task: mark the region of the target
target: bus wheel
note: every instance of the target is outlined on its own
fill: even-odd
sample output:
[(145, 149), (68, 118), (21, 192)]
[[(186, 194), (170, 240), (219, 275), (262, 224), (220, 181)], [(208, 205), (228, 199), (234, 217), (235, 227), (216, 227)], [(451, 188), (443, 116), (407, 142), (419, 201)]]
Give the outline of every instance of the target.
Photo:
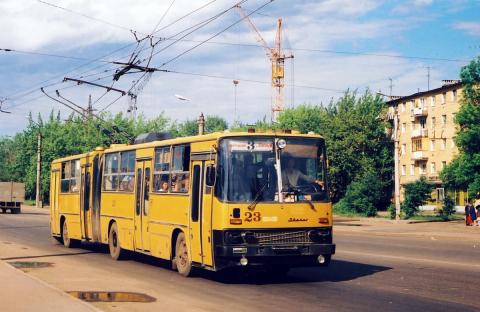
[(186, 277), (190, 276), (192, 272), (192, 265), (191, 261), (189, 257), (186, 241), (184, 233), (179, 233), (178, 237), (177, 237), (175, 253), (175, 261), (178, 272), (182, 275)]
[(66, 221), (64, 221), (63, 224), (62, 235), (62, 239), (63, 243), (66, 248), (73, 248), (78, 247), (80, 241), (70, 238)]
[(6, 213), (6, 209), (4, 208), (2, 208), (2, 213)]
[(119, 260), (122, 259), (124, 252), (125, 251), (121, 248), (120, 243), (118, 232), (117, 224), (113, 223), (110, 229), (109, 236), (109, 249), (111, 257), (115, 260)]

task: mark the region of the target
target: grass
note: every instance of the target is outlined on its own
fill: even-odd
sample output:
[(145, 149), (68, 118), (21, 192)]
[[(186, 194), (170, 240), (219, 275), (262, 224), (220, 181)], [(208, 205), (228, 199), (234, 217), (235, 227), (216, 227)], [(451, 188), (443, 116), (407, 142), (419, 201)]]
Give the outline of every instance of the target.
[(33, 206), (36, 204), (36, 201), (31, 199), (25, 199), (24, 204), (24, 205)]
[(460, 214), (454, 214), (450, 216), (446, 217), (441, 216), (434, 214), (432, 212), (428, 213), (421, 213), (414, 216), (407, 220), (417, 221), (430, 222), (439, 222), (448, 221), (463, 220), (463, 216)]

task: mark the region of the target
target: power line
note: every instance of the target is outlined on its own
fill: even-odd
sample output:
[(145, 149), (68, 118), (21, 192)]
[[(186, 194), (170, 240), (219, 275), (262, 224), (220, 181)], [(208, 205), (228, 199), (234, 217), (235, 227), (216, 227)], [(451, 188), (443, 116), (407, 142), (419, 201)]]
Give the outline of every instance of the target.
[[(48, 87), (42, 85), (49, 82), (51, 82), (57, 78), (51, 78), (35, 84), (28, 88), (9, 95), (4, 98), (7, 100), (11, 100), (16, 95), (21, 94), (20, 96), (16, 96), (15, 99), (17, 99), (38, 91), (38, 86)], [(67, 75), (81, 68), (89, 65), (95, 62), (100, 59), (107, 57), (136, 44), (137, 43), (130, 43), (115, 50), (107, 54), (76, 67), (70, 70), (59, 75), (63, 78), (63, 76)], [(159, 29), (156, 32), (163, 30), (194, 14), (207, 7), (217, 0), (212, 0), (196, 8), (191, 11)], [(91, 19), (95, 19), (90, 17), (85, 14), (80, 13), (70, 10), (65, 10), (65, 11), (86, 17)], [(89, 70), (82, 72), (80, 75), (89, 71), (105, 66), (105, 64), (97, 66)], [(49, 85), (48, 86), (59, 84), (62, 82), (57, 82), (57, 83)], [(106, 24), (113, 25), (112, 23), (106, 22)], [(103, 20), (97, 19), (95, 20), (103, 22)], [(61, 9), (63, 9), (62, 7), (56, 6)], [(124, 29), (126, 27), (119, 27)], [(44, 0), (43, 3), (47, 4)]]
[[(216, 75), (197, 73), (188, 72), (171, 70), (165, 70), (161, 69), (163, 70), (158, 70), (163, 72), (177, 74), (194, 76), (198, 76), (202, 77), (219, 79), (232, 81), (232, 79), (242, 82), (247, 82), (263, 84), (271, 84), (271, 81), (265, 81), (234, 77), (230, 76)], [(329, 91), (339, 93), (345, 93), (346, 90), (327, 88), (315, 86), (295, 84), (294, 87), (299, 88), (317, 89), (318, 90)]]
[(83, 17), (92, 20), (106, 24), (110, 26), (128, 31), (131, 31), (131, 29), (120, 25), (109, 22), (105, 20), (93, 17), (85, 14), (62, 7), (55, 4), (40, 0), (37, 0), (37, 2), (65, 11), (66, 11), (73, 14), (82, 16)]

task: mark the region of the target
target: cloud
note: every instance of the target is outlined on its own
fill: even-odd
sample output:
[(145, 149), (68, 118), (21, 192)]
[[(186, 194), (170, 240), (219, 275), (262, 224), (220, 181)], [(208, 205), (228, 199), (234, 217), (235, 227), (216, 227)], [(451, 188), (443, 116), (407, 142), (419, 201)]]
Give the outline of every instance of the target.
[(468, 35), (476, 37), (480, 37), (480, 22), (456, 22), (458, 23), (454, 23), (453, 26), (456, 29), (461, 30), (468, 34)]
[(303, 6), (303, 9), (309, 12), (313, 15), (332, 15), (355, 16), (359, 16), (364, 15), (378, 7), (381, 3), (381, 1), (371, 0), (327, 0), (323, 1), (316, 1)]
[(404, 1), (401, 1), (401, 4), (397, 4), (392, 10), (393, 13), (404, 14), (413, 12), (416, 10), (430, 6), (433, 2), (433, 0), (408, 0)]
[[(163, 111), (172, 119), (181, 120), (197, 117), (199, 113), (220, 115), (231, 122), (234, 118), (234, 92), (233, 79), (241, 79), (237, 89), (237, 109), (239, 118), (244, 122), (253, 122), (265, 116), (270, 119), (271, 89), (270, 82), (271, 64), (261, 46), (245, 47), (217, 44), (205, 44), (164, 67), (176, 71), (228, 77), (224, 79), (209, 77), (156, 72), (138, 97), (138, 110), (149, 118)], [(277, 16), (282, 16), (289, 45), (298, 48), (334, 50), (342, 46), (370, 46), (369, 51), (380, 54), (398, 54), (394, 49), (381, 47), (383, 39), (401, 37), (405, 30), (416, 25), (415, 21), (404, 19), (391, 19), (375, 11), (381, 6), (379, 1), (330, 0), (324, 1), (311, 0), (292, 3), (287, 9), (285, 2), (275, 1), (262, 12), (269, 15), (253, 15), (252, 19), (269, 45), (274, 41)], [(345, 55), (295, 50), (294, 75), (291, 60), (286, 61), (285, 98), (286, 107), (306, 103), (326, 103), (341, 96), (336, 90), (357, 89), (362, 93), (368, 86), (374, 91), (388, 91), (388, 77), (394, 77), (394, 94), (404, 95), (416, 91), (419, 86), (426, 86), (426, 64), (412, 60), (359, 55)], [(0, 47), (46, 51), (92, 58), (97, 57), (133, 41), (133, 36), (127, 31), (109, 26), (31, 1), (2, 0), (0, 4), (0, 28), (10, 30), (0, 35)], [(59, 88), (62, 95), (80, 105), (86, 105), (90, 93), (95, 101), (103, 95), (104, 90), (85, 85), (77, 86), (73, 83), (61, 83), (65, 73), (83, 63), (39, 57), (1, 55), (0, 65), (4, 71), (0, 72), (0, 97), (28, 88), (37, 83), (52, 78), (60, 83), (45, 89), (52, 95)], [(170, 1), (78, 0), (54, 2), (90, 16), (145, 32), (150, 32)], [(69, 109), (41, 95), (36, 85), (35, 92), (25, 97), (8, 102), (6, 108), (12, 111), (11, 115), (0, 114), (0, 134), (12, 134), (23, 128), (26, 123), (25, 116), (30, 110), (35, 115), (41, 112), (45, 117), (52, 109), (61, 110), (64, 119), (71, 113)], [(167, 36), (209, 17), (234, 3), (236, 1), (217, 1), (213, 6), (189, 17), (158, 35)], [(107, 77), (94, 82), (111, 86), (112, 76), (101, 71), (116, 69), (114, 65), (94, 63), (71, 72), (70, 77), (84, 76), (88, 80)], [(213, 40), (256, 45), (255, 37), (246, 24), (242, 22)], [(205, 39), (239, 19), (238, 11), (231, 13), (188, 38), (195, 40)], [(158, 66), (198, 43), (192, 42), (180, 42), (153, 57), (150, 66)], [(166, 25), (193, 9), (191, 0), (178, 0), (162, 25)], [(139, 74), (128, 74), (115, 83), (115, 89), (128, 90)], [(123, 97), (108, 108), (111, 113), (126, 112), (128, 104), (127, 97)], [(110, 92), (93, 105), (97, 109), (102, 109), (118, 97), (118, 93)], [(111, 60), (132, 54), (132, 47), (106, 57)], [(432, 74), (432, 80), (445, 78), (440, 69)], [(250, 10), (260, 4), (261, 0), (248, 1)], [(173, 94), (181, 94), (192, 101), (179, 101)], [(156, 51), (172, 42), (166, 40), (158, 45)], [(139, 58), (148, 56), (148, 48)], [(24, 100), (36, 99), (21, 106)]]

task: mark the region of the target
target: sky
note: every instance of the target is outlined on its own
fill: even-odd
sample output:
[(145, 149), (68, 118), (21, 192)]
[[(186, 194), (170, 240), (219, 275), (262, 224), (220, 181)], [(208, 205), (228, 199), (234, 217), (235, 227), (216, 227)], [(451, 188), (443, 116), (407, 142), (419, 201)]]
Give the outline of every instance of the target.
[[(28, 114), (48, 116), (52, 110), (57, 111), (66, 119), (73, 111), (54, 100), (69, 101), (83, 107), (87, 106), (89, 95), (97, 112), (126, 113), (131, 101), (130, 97), (115, 91), (105, 92), (104, 88), (62, 80), (66, 77), (80, 79), (136, 93), (138, 112), (150, 118), (162, 113), (173, 120), (181, 121), (194, 118), (200, 114), (221, 116), (231, 123), (235, 120), (248, 124), (270, 116), (272, 88), (270, 82), (271, 64), (265, 50), (234, 4), (240, 1), (214, 0), (44, 0), (0, 0), (0, 95), (1, 109), (12, 113), (0, 113), (0, 136), (12, 135), (26, 127)], [(351, 0), (243, 0), (241, 6), (271, 48), (274, 43), (278, 18), (283, 18), (283, 51), (295, 57), (285, 61), (285, 107), (294, 107), (305, 103), (323, 105), (342, 96), (347, 89), (362, 94), (368, 90), (387, 94), (404, 95), (441, 86), (441, 79), (458, 79), (461, 67), (480, 54), (480, 0), (407, 0), (403, 1)], [(129, 72), (113, 82), (113, 74), (122, 66), (111, 62), (128, 62), (136, 53), (143, 66), (153, 67), (171, 72), (155, 72), (150, 75)], [(233, 80), (239, 81), (235, 91)]]

